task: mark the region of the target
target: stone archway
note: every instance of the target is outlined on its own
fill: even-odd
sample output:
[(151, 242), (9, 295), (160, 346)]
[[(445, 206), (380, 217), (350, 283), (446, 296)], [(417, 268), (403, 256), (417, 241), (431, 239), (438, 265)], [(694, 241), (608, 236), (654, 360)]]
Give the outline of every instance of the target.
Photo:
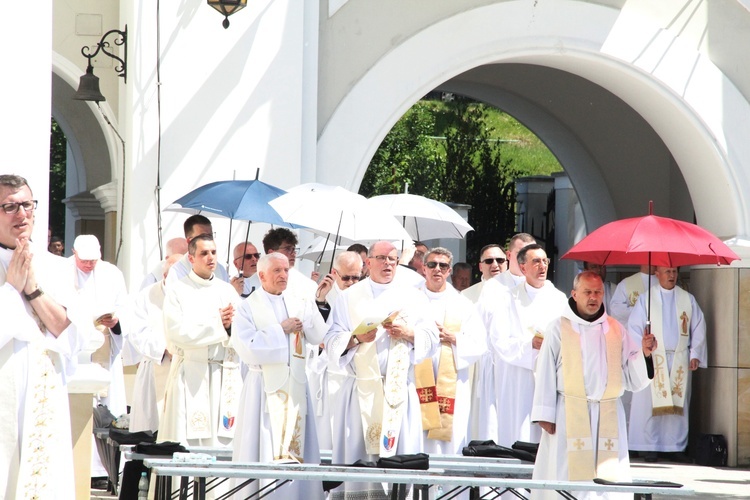
[[(530, 14), (521, 2), (508, 2), (474, 9), (429, 26), (384, 55), (343, 97), (320, 133), (318, 155), (318, 181), (344, 184), (353, 190), (358, 185), (378, 144), (402, 113), (429, 90), (445, 87), (480, 96), (483, 100), (516, 104), (515, 116), (525, 124), (540, 123), (543, 130), (534, 130), (561, 158), (579, 193), (586, 191), (583, 209), (587, 227), (591, 230), (616, 217), (640, 214), (650, 198), (655, 200), (660, 214), (693, 220), (693, 211), (698, 222), (724, 238), (748, 233), (743, 191), (750, 189), (743, 167), (750, 164), (750, 155), (729, 138), (750, 128), (743, 118), (750, 110), (747, 102), (725, 76), (698, 52), (686, 50), (676, 39), (661, 54), (670, 64), (669, 79), (661, 67), (647, 72), (645, 57), (628, 62), (627, 30), (633, 21), (619, 19), (619, 10), (591, 3), (556, 1), (553, 11), (545, 12), (542, 5)], [(557, 106), (552, 105), (499, 77), (511, 71), (528, 82), (579, 84), (596, 93), (599, 104), (613, 106), (612, 112), (604, 113), (612, 131), (609, 137), (586, 132), (585, 111), (575, 103), (586, 95), (583, 90), (572, 95), (556, 92)], [(711, 96), (719, 94), (724, 97), (722, 121), (709, 114)], [(616, 160), (600, 153), (609, 147), (624, 153)], [(642, 23), (650, 27), (655, 23), (645, 18)], [(643, 51), (655, 51), (659, 48), (649, 45)], [(590, 126), (601, 132), (601, 122)], [(637, 143), (629, 132), (646, 142)]]
[[(67, 208), (65, 240), (69, 249), (75, 236), (82, 233), (95, 234), (101, 241), (104, 259), (114, 261), (114, 254), (117, 201), (116, 184), (112, 181), (117, 178), (113, 165), (117, 165), (118, 146), (106, 123), (94, 104), (73, 99), (80, 75), (77, 67), (59, 55), (53, 53), (52, 92), (52, 115), (63, 131), (68, 142), (68, 155), (66, 197), (65, 201)], [(111, 109), (104, 103), (99, 103), (108, 114), (112, 115)]]

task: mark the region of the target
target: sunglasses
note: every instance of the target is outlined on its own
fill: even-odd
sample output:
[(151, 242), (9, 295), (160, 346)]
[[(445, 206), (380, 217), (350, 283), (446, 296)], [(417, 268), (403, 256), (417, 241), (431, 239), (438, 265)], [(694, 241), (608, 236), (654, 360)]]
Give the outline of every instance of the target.
[(500, 265), (504, 264), (507, 260), (504, 258), (489, 258), (482, 260), (482, 262), (487, 265), (492, 265), (494, 261), (495, 262)]
[(439, 263), (434, 261), (430, 261), (425, 264), (429, 269), (434, 269), (439, 266), (441, 271), (445, 271), (449, 269), (450, 265), (447, 263), (441, 262)]
[(259, 259), (260, 257), (260, 253), (248, 253), (243, 256), (242, 255), (235, 258), (235, 260), (241, 260), (244, 256), (244, 260), (249, 260), (252, 258)]
[(356, 275), (339, 275), (341, 280), (345, 282), (349, 282), (352, 281), (356, 282), (360, 280), (361, 278), (360, 276)]

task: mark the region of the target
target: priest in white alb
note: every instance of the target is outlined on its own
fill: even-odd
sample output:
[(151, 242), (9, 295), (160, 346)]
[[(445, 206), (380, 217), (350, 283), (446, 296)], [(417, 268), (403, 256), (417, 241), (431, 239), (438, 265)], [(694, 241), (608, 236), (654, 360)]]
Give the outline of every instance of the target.
[(211, 234), (201, 233), (190, 240), (188, 254), (192, 269), (188, 275), (171, 282), (167, 280), (163, 309), (167, 344), (174, 346), (172, 361), (166, 386), (163, 417), (160, 422), (159, 441), (176, 441), (188, 446), (230, 447), (234, 436), (242, 381), (237, 353), (229, 345), (232, 322), (239, 296), (230, 284), (216, 277), (214, 273), (217, 263), (216, 247)]
[[(630, 472), (625, 415), (620, 399), (624, 390), (638, 390), (649, 385), (651, 355), (657, 344), (653, 335), (645, 335), (638, 340), (613, 318), (607, 315), (602, 304), (604, 293), (602, 281), (598, 274), (586, 270), (575, 278), (571, 297), (562, 315), (546, 327), (536, 369), (537, 384), (534, 395), (532, 418), (543, 430), (533, 474), (534, 480), (589, 481), (596, 477), (612, 481), (630, 481)], [(574, 498), (632, 498), (632, 494), (599, 494), (583, 491), (571, 491)], [(555, 490), (534, 489), (531, 499), (560, 499)]]
[(74, 500), (75, 493), (70, 415), (66, 380), (74, 372), (78, 353), (87, 339), (71, 314), (74, 307), (75, 294), (72, 281), (66, 279), (66, 261), (46, 251), (45, 246), (35, 246), (31, 240), (37, 203), (25, 179), (17, 175), (1, 174), (0, 179), (0, 381), (0, 499), (28, 498)]
[[(341, 407), (334, 412), (333, 462), (350, 464), (358, 460), (369, 460), (406, 453), (417, 453), (423, 450), (420, 406), (415, 386), (414, 365), (429, 357), (438, 346), (439, 336), (436, 325), (429, 317), (427, 297), (410, 284), (399, 280), (398, 254), (394, 244), (380, 240), (370, 247), (367, 260), (371, 276), (341, 293), (333, 307), (333, 324), (325, 340), (330, 363), (346, 370), (347, 380), (340, 392)], [(381, 484), (348, 483), (332, 491), (332, 498), (372, 498), (384, 494)]]
[(495, 315), (489, 331), (489, 344), (494, 357), (495, 374), (496, 404), (498, 412), (497, 444), (510, 447), (517, 441), (538, 443), (541, 435), (539, 427), (531, 422), (531, 413), (535, 383), (534, 366), (544, 338), (544, 329), (550, 321), (560, 316), (565, 308), (567, 299), (547, 278), (549, 260), (543, 248), (536, 243), (523, 247), (517, 254), (518, 263), (526, 281), (511, 290), (505, 313), (501, 310)]
[[(306, 355), (310, 346), (317, 347), (323, 340), (327, 327), (313, 300), (285, 293), (289, 274), (289, 261), (282, 252), (272, 252), (260, 258), (257, 266), (261, 287), (243, 301), (234, 322), (232, 344), (248, 368), (241, 397), (239, 421), (233, 452), (233, 461), (248, 462), (286, 462), (319, 463), (320, 457), (314, 410), (306, 376)], [(320, 482), (295, 482), (280, 487), (271, 497), (282, 499), (323, 499), (323, 490)], [(236, 498), (244, 498), (258, 491), (257, 480), (237, 493)]]
[[(647, 452), (646, 461), (655, 461), (657, 452), (683, 453), (687, 446), (688, 438), (692, 372), (707, 365), (706, 325), (703, 314), (693, 295), (677, 285), (678, 268), (657, 266), (654, 274), (658, 283), (651, 287), (651, 331), (660, 345), (653, 354), (655, 374), (651, 387), (633, 394), (630, 412), (630, 450)], [(630, 316), (628, 328), (632, 335), (639, 337), (644, 333), (648, 314), (648, 294), (641, 294)]]
[(425, 255), (424, 269), (426, 281), (424, 291), (430, 303), (429, 312), (439, 331), (441, 344), (431, 357), (423, 361), (415, 367), (415, 376), (422, 414), (422, 424), (424, 431), (424, 451), (428, 453), (449, 454), (460, 454), (462, 449), (468, 442), (467, 436), (471, 403), (471, 384), (469, 368), (477, 362), (487, 350), (485, 329), (472, 302), (457, 292), (447, 280), (452, 270), (452, 253), (445, 248), (435, 247)]

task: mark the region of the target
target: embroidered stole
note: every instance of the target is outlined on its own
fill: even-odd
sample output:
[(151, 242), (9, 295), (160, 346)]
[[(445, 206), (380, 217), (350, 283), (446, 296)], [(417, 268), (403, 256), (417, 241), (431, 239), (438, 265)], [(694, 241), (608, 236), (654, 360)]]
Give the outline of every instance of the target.
[[(357, 392), (361, 415), (367, 453), (383, 456), (393, 456), (396, 452), (408, 390), (407, 381), (409, 363), (409, 347), (406, 341), (399, 339), (390, 339), (385, 384), (380, 371), (376, 342), (362, 343), (357, 346), (353, 359), (357, 380)], [(350, 288), (349, 311), (351, 324), (357, 325), (363, 320), (363, 314), (374, 301), (371, 288), (369, 284)]]
[(692, 312), (692, 306), (689, 294), (681, 288), (674, 287), (675, 311), (666, 314), (676, 314), (679, 333), (679, 338), (674, 352), (671, 371), (669, 371), (667, 358), (663, 336), (663, 306), (661, 298), (660, 287), (655, 287), (652, 291), (652, 305), (651, 309), (652, 325), (652, 331), (657, 341), (657, 349), (653, 352), (654, 378), (650, 385), (652, 396), (652, 415), (656, 416), (665, 415), (683, 415), (686, 382), (689, 369), (689, 335)]
[(598, 441), (594, 448), (588, 405), (588, 399), (585, 389), (580, 335), (573, 328), (569, 319), (561, 317), (561, 347), (565, 404), (569, 480), (574, 481), (592, 480), (595, 476), (610, 479), (617, 478), (617, 470), (619, 458), (619, 442), (617, 402), (622, 386), (621, 357), (622, 349), (622, 334), (618, 324), (613, 318), (608, 318), (609, 328), (605, 335), (607, 364), (607, 385), (599, 405), (599, 418)]
[(635, 305), (640, 295), (646, 291), (643, 284), (641, 273), (639, 272), (624, 279), (626, 296), (628, 300), (628, 307), (631, 308)]
[[(52, 443), (55, 438), (53, 431), (59, 404), (59, 382), (53, 360), (42, 346), (46, 328), (29, 303), (23, 301), (24, 306), (32, 317), (39, 328), (41, 335), (26, 342), (26, 349), (14, 356), (15, 338), (11, 339), (0, 351), (0, 402), (0, 417), (6, 425), (7, 432), (0, 436), (0, 465), (5, 466), (12, 484), (0, 486), (0, 495), (6, 488), (9, 496), (13, 497), (22, 492), (29, 497), (38, 498), (50, 498), (54, 496), (55, 485), (48, 481), (49, 475), (48, 468), (52, 460), (50, 456), (51, 448), (44, 443)], [(18, 398), (16, 378), (18, 373), (15, 360), (19, 356), (26, 356), (28, 361), (26, 369), (27, 383), (24, 405), (25, 422), (19, 446), (18, 426)], [(6, 273), (4, 266), (0, 263), (0, 283), (5, 283)]]
[[(284, 334), (287, 340), (290, 355), (288, 363), (268, 363), (261, 366), (266, 397), (266, 410), (269, 414), (272, 434), (272, 443), (274, 460), (295, 460), (302, 463), (304, 454), (305, 430), (307, 411), (307, 392), (305, 366), (304, 332), (295, 332), (291, 334)], [(264, 294), (254, 293), (247, 297), (256, 327), (259, 331), (280, 323)], [(302, 317), (304, 308), (293, 299), (284, 296), (288, 317)]]
[[(426, 359), (414, 368), (417, 381), (417, 392), (420, 399), (420, 407), (422, 411), (422, 417), (423, 429), (429, 432), (426, 438), (444, 441), (451, 441), (453, 437), (453, 419), (455, 404), (457, 377), (457, 370), (452, 345), (448, 343), (441, 343), (437, 376), (437, 382), (435, 384), (433, 358)], [(461, 330), (461, 318), (448, 305), (443, 321), (443, 329), (457, 335)], [(424, 387), (420, 393), (420, 374), (416, 371), (419, 369), (422, 374), (422, 384), (427, 383), (431, 380), (433, 385)], [(437, 418), (432, 416), (431, 411), (437, 411)], [(434, 406), (434, 410), (427, 405)]]

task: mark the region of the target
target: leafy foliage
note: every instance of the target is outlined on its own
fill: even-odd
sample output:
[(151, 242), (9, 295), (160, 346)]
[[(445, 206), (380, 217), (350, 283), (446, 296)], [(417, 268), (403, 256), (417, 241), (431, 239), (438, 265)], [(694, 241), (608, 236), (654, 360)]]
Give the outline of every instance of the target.
[(49, 225), (53, 235), (64, 237), (65, 229), (65, 211), (66, 207), (62, 201), (66, 196), (66, 157), (67, 141), (64, 134), (56, 121), (52, 118), (51, 122), (49, 188)]
[(502, 144), (493, 136), (494, 128), (488, 124), (488, 115), (499, 112), (483, 104), (459, 98), (447, 103), (425, 100), (416, 103), (389, 132), (373, 158), (360, 188), (360, 194), (366, 196), (402, 192), (407, 182), (411, 193), (425, 196), (433, 199), (471, 205), (469, 222), (476, 230), (467, 235), (467, 261), (472, 262), (478, 260), (480, 248), (489, 243), (505, 243), (515, 230), (515, 178), (520, 174), (512, 165), (512, 160), (502, 160)]

